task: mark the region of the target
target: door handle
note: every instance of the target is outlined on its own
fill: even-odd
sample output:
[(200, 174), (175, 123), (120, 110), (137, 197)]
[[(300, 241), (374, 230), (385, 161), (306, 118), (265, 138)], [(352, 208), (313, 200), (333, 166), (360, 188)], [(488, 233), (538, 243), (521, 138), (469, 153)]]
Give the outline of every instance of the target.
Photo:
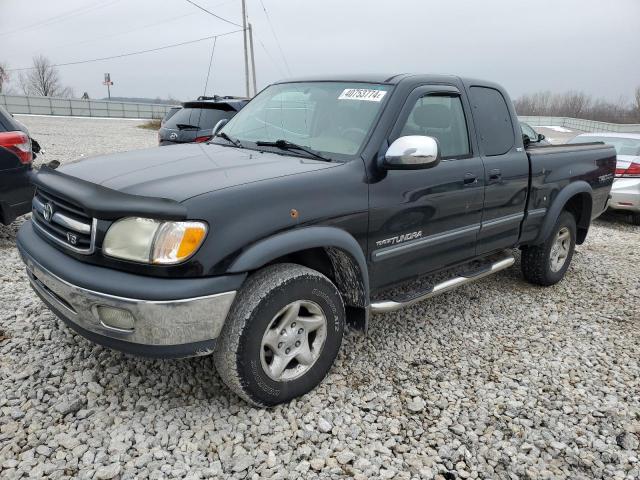
[(489, 183), (494, 183), (500, 181), (502, 177), (501, 170), (499, 169), (492, 169), (489, 174)]
[(466, 173), (464, 177), (464, 186), (469, 186), (473, 185), (477, 183), (477, 177), (475, 174), (471, 173)]

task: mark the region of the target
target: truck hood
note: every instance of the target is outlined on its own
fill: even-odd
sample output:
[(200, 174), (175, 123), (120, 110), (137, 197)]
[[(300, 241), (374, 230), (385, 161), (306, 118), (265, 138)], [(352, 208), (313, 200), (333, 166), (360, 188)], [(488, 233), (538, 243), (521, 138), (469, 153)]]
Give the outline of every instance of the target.
[(197, 195), (234, 186), (290, 175), (334, 167), (340, 164), (326, 162), (319, 160), (212, 144), (182, 144), (100, 156), (69, 163), (59, 168), (59, 172), (121, 192), (141, 196), (167, 198), (180, 202)]

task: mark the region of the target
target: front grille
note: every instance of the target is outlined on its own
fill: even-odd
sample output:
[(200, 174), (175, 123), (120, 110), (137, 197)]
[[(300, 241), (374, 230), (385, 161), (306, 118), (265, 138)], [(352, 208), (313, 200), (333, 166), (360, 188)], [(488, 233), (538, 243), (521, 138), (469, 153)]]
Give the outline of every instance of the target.
[(32, 220), (37, 229), (54, 242), (72, 251), (83, 254), (91, 254), (94, 250), (96, 221), (84, 212), (82, 208), (38, 187), (32, 203)]

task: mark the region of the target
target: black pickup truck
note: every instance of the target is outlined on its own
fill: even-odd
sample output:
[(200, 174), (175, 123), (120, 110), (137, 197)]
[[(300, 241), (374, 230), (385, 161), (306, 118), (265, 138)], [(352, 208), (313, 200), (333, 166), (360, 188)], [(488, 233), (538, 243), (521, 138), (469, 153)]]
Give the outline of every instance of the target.
[[(402, 75), (286, 80), (263, 89), (208, 142), (109, 155), (72, 163), (55, 171), (44, 167), (32, 176), (36, 187), (32, 221), (24, 224), (17, 238), (31, 284), (45, 303), (69, 326), (91, 341), (134, 354), (161, 357), (180, 357), (213, 354), (217, 369), (229, 388), (256, 405), (274, 405), (304, 394), (324, 379), (338, 352), (346, 324), (365, 331), (370, 313), (392, 311), (507, 268), (514, 263), (513, 249), (520, 248), (523, 277), (536, 285), (551, 285), (561, 280), (569, 266), (575, 246), (584, 242), (592, 219), (604, 211), (615, 173), (615, 149), (600, 143), (524, 148), (520, 125), (506, 91), (494, 83), (452, 76)], [(412, 279), (446, 277), (407, 297), (393, 297), (391, 288)]]

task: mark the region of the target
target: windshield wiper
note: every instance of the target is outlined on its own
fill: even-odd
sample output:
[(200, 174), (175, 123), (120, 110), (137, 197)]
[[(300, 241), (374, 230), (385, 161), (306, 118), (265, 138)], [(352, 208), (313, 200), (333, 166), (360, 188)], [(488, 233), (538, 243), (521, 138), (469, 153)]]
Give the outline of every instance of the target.
[(219, 132), (214, 136), (216, 137), (220, 137), (228, 141), (238, 148), (244, 148), (240, 141), (229, 136), (224, 132)]
[(199, 126), (187, 124), (178, 123), (176, 126), (179, 130), (192, 129), (199, 129)]
[(310, 155), (315, 158), (325, 161), (329, 162), (333, 161), (329, 158), (324, 156), (308, 147), (290, 142), (282, 139), (279, 139), (275, 141), (257, 141), (255, 145), (260, 146), (274, 147), (285, 150), (299, 150), (304, 152)]

